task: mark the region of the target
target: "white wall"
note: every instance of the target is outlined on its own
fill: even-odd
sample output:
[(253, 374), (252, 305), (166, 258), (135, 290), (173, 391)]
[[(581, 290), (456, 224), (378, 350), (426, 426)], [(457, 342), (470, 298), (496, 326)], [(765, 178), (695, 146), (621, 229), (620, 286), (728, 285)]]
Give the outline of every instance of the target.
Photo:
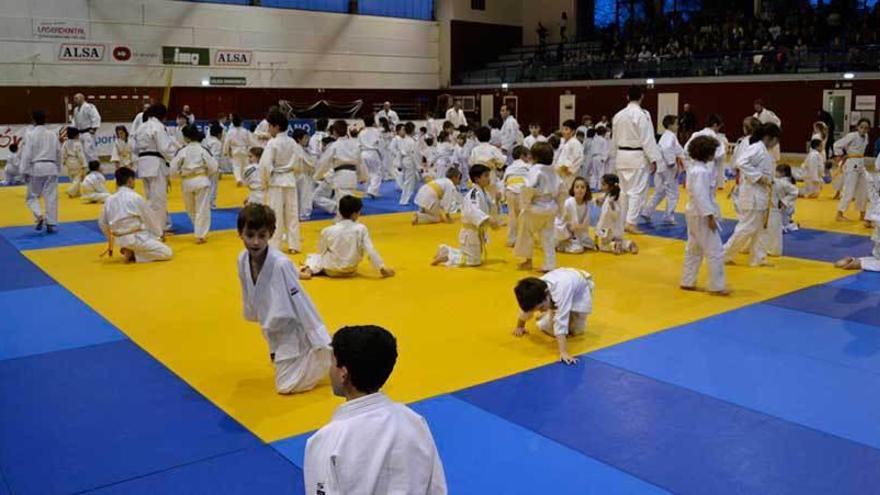
[[(197, 86), (209, 76), (246, 77), (248, 87), (279, 87), (431, 89), (438, 87), (440, 74), (440, 33), (436, 22), (262, 8), (207, 4), (162, 0), (0, 0), (0, 85), (69, 86), (73, 85), (112, 86)], [(179, 46), (251, 50), (254, 57), (251, 66), (238, 68), (174, 66), (162, 65), (161, 46)], [(35, 21), (84, 21), (90, 32), (88, 40), (37, 39), (33, 33)], [(98, 62), (70, 62), (57, 60), (61, 43), (97, 43), (105, 46), (104, 60)], [(112, 56), (113, 47), (123, 44), (141, 56), (126, 63), (116, 62)]]

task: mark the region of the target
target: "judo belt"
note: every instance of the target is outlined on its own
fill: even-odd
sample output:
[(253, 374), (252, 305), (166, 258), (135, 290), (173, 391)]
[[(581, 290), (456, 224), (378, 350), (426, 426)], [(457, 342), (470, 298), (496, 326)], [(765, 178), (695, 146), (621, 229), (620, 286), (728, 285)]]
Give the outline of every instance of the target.
[(54, 160), (35, 160), (31, 163), (51, 163), (56, 164), (58, 163)]
[(78, 132), (81, 133), (91, 133), (95, 131), (97, 129), (95, 128), (87, 128), (83, 129), (78, 129)]
[(510, 176), (507, 178), (506, 185), (509, 186), (520, 185), (525, 184), (526, 179), (524, 177), (516, 176)]
[(161, 159), (165, 162), (166, 166), (168, 165), (167, 161), (165, 161), (165, 157), (160, 153), (157, 151), (143, 151), (145, 152), (140, 152), (138, 153), (138, 157), (156, 157)]
[(356, 172), (357, 170), (356, 166), (352, 164), (344, 164), (346, 165), (341, 165), (334, 168), (334, 171), (337, 172), (345, 170)]
[(181, 176), (181, 178), (185, 180), (199, 177), (206, 177), (209, 175), (206, 173), (198, 173), (196, 174), (184, 176)]
[(641, 147), (631, 147), (619, 146), (618, 148), (619, 150), (628, 151), (643, 151), (643, 148)]
[(462, 229), (469, 230), (477, 233), (480, 241), (481, 255), (481, 259), (485, 261), (488, 259), (488, 254), (486, 238), (486, 227), (482, 226), (478, 227), (468, 224), (462, 223)]
[(432, 189), (436, 194), (438, 198), (442, 200), (443, 196), (444, 196), (444, 192), (441, 186), (439, 186), (435, 181), (431, 181), (426, 184), (426, 185)]
[(120, 233), (115, 233), (111, 231), (108, 237), (108, 246), (106, 250), (101, 253), (99, 257), (103, 257), (104, 255), (108, 255), (108, 257), (112, 257), (114, 248), (115, 238), (140, 232), (141, 232), (145, 229), (140, 227), (136, 229), (131, 231)]

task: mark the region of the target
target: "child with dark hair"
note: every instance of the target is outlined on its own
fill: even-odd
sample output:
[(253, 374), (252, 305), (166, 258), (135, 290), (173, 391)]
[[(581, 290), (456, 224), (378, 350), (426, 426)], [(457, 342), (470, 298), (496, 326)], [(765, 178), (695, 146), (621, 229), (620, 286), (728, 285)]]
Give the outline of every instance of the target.
[[(21, 174), (25, 177), (28, 185), (26, 203), (35, 218), (35, 230), (40, 231), (45, 225), (48, 233), (55, 233), (57, 229), (58, 205), (58, 177), (62, 164), (62, 150), (57, 133), (45, 128), (46, 115), (44, 111), (38, 110), (31, 113), (34, 126), (28, 133), (23, 143), (20, 166)], [(44, 200), (44, 209), (41, 209), (40, 198)]]
[(83, 203), (91, 204), (96, 203), (104, 203), (110, 195), (106, 186), (106, 179), (100, 170), (100, 162), (93, 161), (89, 163), (89, 172), (83, 180), (81, 188), (81, 199)]
[(315, 164), (316, 162), (308, 151), (308, 147), (310, 138), (306, 130), (299, 128), (292, 130), (292, 139), (294, 143), (294, 152), (291, 162), (296, 179), (297, 200), (300, 220), (306, 220), (310, 218), (314, 199), (315, 181), (313, 177), (315, 170)]
[(447, 168), (445, 177), (430, 181), (420, 187), (415, 197), (414, 203), (419, 207), (419, 211), (413, 215), (412, 225), (437, 223), (445, 221), (452, 223), (451, 212), (460, 205), (461, 199), (458, 189), (461, 179), (461, 172), (456, 168)]
[(517, 338), (527, 334), (526, 325), (534, 314), (538, 312), (537, 325), (538, 329), (556, 339), (561, 362), (565, 364), (575, 364), (578, 360), (569, 354), (567, 346), (567, 337), (584, 334), (586, 328), (588, 315), (592, 312), (592, 296), (595, 286), (592, 277), (588, 272), (571, 268), (560, 268), (551, 271), (539, 278), (531, 277), (520, 280), (514, 288), (514, 292), (521, 311), (513, 333)]
[(269, 346), (269, 356), (275, 367), (275, 386), (278, 393), (285, 394), (303, 392), (313, 389), (329, 370), (331, 358), (330, 336), (315, 306), (300, 284), (297, 270), (289, 258), (270, 244), (276, 225), (275, 213), (267, 205), (248, 204), (238, 213), (237, 230), (245, 248), (238, 257), (238, 274), (242, 291), (243, 312), (245, 320), (259, 322), (264, 336)]
[(579, 176), (574, 179), (569, 191), (569, 196), (564, 202), (561, 215), (556, 218), (555, 227), (556, 251), (572, 254), (582, 253), (586, 250), (592, 250), (596, 249), (594, 241), (590, 234), (590, 205), (592, 198), (591, 192), (586, 179)]
[(102, 232), (108, 239), (110, 256), (112, 256), (113, 246), (118, 246), (126, 262), (140, 262), (163, 261), (171, 259), (173, 250), (163, 242), (163, 224), (146, 202), (134, 189), (135, 183), (135, 171), (121, 166), (115, 173), (117, 191), (106, 199), (98, 224)]
[(821, 154), (824, 150), (822, 140), (814, 138), (810, 142), (810, 150), (805, 160), (802, 165), (804, 186), (800, 194), (806, 198), (818, 198), (820, 192), (824, 183), (822, 179), (824, 172), (824, 161)]
[(606, 137), (607, 127), (598, 127), (593, 131), (594, 133), (590, 148), (589, 164), (587, 170), (587, 178), (590, 184), (591, 189), (599, 189), (601, 185), (601, 177), (606, 174), (611, 172), (608, 165), (610, 145), (609, 141)]
[(6, 161), (4, 169), (4, 180), (0, 184), (8, 186), (11, 185), (16, 185), (24, 182), (21, 175), (20, 162), (21, 157), (17, 143), (12, 142), (9, 146), (9, 155)]
[(475, 135), (479, 143), (471, 151), (469, 157), (469, 165), (480, 164), (489, 167), (491, 176), (489, 190), (494, 200), (498, 200), (498, 195), (502, 189), (499, 186), (498, 182), (500, 177), (499, 172), (505, 165), (506, 158), (499, 147), (491, 143), (491, 130), (487, 127), (481, 127), (475, 130)]
[(297, 158), (304, 159), (301, 147), (285, 132), (289, 124), (286, 116), (278, 110), (267, 115), (269, 139), (263, 151), (260, 161), (260, 171), (266, 193), (266, 203), (275, 213), (277, 223), (271, 243), (276, 249), (280, 249), (286, 239), (287, 253), (298, 253), (301, 249), (301, 242), (299, 218), (296, 174)]
[(657, 164), (657, 169), (654, 175), (654, 194), (649, 203), (645, 205), (641, 215), (650, 221), (651, 217), (662, 201), (666, 200), (666, 206), (663, 218), (663, 224), (675, 225), (674, 213), (678, 203), (679, 193), (678, 175), (684, 169), (684, 151), (678, 140), (678, 118), (673, 115), (668, 115), (663, 118), (664, 131), (658, 142), (661, 159)]
[(115, 138), (111, 153), (111, 161), (115, 166), (115, 168), (123, 167), (134, 168), (133, 156), (128, 129), (123, 125), (118, 125), (115, 129)]
[(543, 252), (543, 262), (541, 271), (548, 272), (556, 268), (556, 259), (554, 227), (554, 221), (564, 202), (565, 192), (561, 179), (554, 169), (552, 147), (547, 143), (536, 143), (530, 151), (534, 164), (530, 168), (520, 195), (520, 204), (522, 215), (519, 220), (521, 224), (518, 230), (514, 248), (514, 255), (524, 260), (518, 267), (523, 270), (531, 270), (535, 241), (539, 242)]
[(233, 113), (232, 120), (232, 125), (226, 134), (223, 143), (223, 155), (232, 161), (232, 171), (237, 187), (241, 187), (244, 183), (242, 176), (244, 170), (248, 165), (249, 149), (257, 144), (256, 140), (248, 129), (242, 125), (244, 120), (238, 115)]
[(529, 124), (529, 130), (530, 134), (524, 138), (523, 142), (523, 146), (529, 149), (537, 142), (546, 142), (547, 138), (541, 134), (541, 126), (538, 122), (534, 122)]
[(531, 161), (531, 157), (530, 148), (525, 147), (525, 145), (518, 145), (513, 148), (512, 155), (513, 161), (510, 165), (506, 167), (502, 179), (505, 187), (504, 191), (508, 214), (508, 224), (507, 247), (513, 247), (515, 244), (520, 221), (521, 205), (520, 197), (529, 172)]
[(247, 187), (249, 191), (245, 204), (255, 203), (256, 204), (265, 204), (265, 195), (264, 182), (261, 176), (259, 165), (263, 150), (262, 148), (254, 146), (249, 149), (248, 154), (248, 164), (241, 170), (241, 179)]
[(218, 121), (212, 121), (208, 128), (209, 135), (203, 137), (201, 144), (209, 153), (217, 163), (218, 169), (208, 175), (210, 182), (210, 208), (215, 209), (221, 171), (225, 168), (222, 163), (223, 159), (222, 147), (223, 147), (221, 139), (223, 135), (224, 130)]
[(798, 190), (796, 186), (791, 167), (786, 164), (778, 164), (776, 168), (772, 188), (769, 215), (767, 225), (767, 255), (772, 256), (781, 256), (783, 252), (783, 233), (800, 229), (792, 220), (798, 195)]
[(197, 244), (205, 244), (211, 221), (211, 195), (212, 187), (211, 176), (218, 172), (218, 163), (209, 151), (205, 149), (201, 143), (205, 137), (194, 125), (187, 125), (182, 130), (182, 134), (187, 144), (175, 156), (170, 165), (171, 176), (181, 176), (181, 187), (185, 209), (194, 227), (194, 234)]
[(625, 253), (638, 254), (638, 246), (632, 241), (624, 238), (624, 227), (625, 217), (622, 212), (620, 202), (620, 184), (618, 176), (614, 174), (606, 174), (602, 177), (601, 188), (604, 195), (596, 199), (597, 203), (601, 205), (601, 211), (596, 226), (596, 239), (595, 243), (599, 251), (612, 253), (617, 255)]
[(491, 170), (483, 164), (476, 164), (470, 167), (469, 173), (473, 186), (465, 195), (463, 199), (462, 216), (461, 220), (462, 224), (459, 236), (459, 249), (444, 244), (440, 246), (433, 259), (432, 265), (446, 264), (448, 266), (481, 266), (485, 255), (485, 246), (488, 240), (487, 227), (497, 228), (497, 223), (491, 215), (493, 208), (493, 199), (487, 190), (491, 180)]
[(561, 177), (564, 190), (570, 190), (575, 177), (580, 173), (582, 164), (584, 159), (582, 142), (578, 141), (575, 135), (577, 124), (574, 120), (570, 119), (564, 122), (561, 129), (563, 141), (557, 158), (554, 163), (558, 173)]
[(394, 271), (386, 266), (373, 244), (366, 226), (358, 222), (363, 206), (361, 199), (347, 194), (339, 200), (338, 213), (341, 219), (333, 225), (325, 228), (321, 231), (317, 254), (309, 254), (300, 270), (301, 278), (306, 279), (319, 275), (342, 278), (354, 276), (357, 272), (358, 265), (365, 255), (383, 278), (394, 276)]
[(79, 131), (74, 127), (68, 127), (66, 131), (67, 137), (61, 148), (62, 158), (63, 164), (67, 171), (67, 174), (71, 182), (66, 192), (69, 198), (79, 197), (81, 193), (80, 189), (82, 181), (88, 166), (83, 145), (79, 138)]
[(414, 136), (415, 130), (415, 125), (411, 122), (407, 122), (404, 127), (404, 131), (405, 135), (399, 140), (396, 151), (399, 157), (399, 165), (402, 171), (400, 184), (401, 188), (400, 205), (408, 205), (416, 190), (419, 179), (419, 169), (421, 165), (421, 156)]
[(334, 395), (345, 398), (346, 402), (337, 409), (330, 423), (324, 426), (308, 440), (305, 451), (304, 478), (307, 493), (344, 494), (396, 493), (442, 495), (447, 493), (443, 467), (429, 428), (425, 420), (406, 406), (392, 401), (380, 391), (391, 374), (398, 358), (396, 339), (390, 332), (377, 325), (343, 327), (334, 334), (332, 342), (332, 361), (329, 374)]
[(361, 149), (361, 157), (365, 168), (368, 173), (369, 179), (366, 191), (367, 195), (374, 198), (379, 196), (384, 171), (383, 170), (381, 154), (382, 142), (383, 140), (380, 128), (377, 125), (372, 115), (365, 119), (365, 126), (358, 135), (358, 139)]
[(689, 199), (686, 207), (687, 241), (680, 288), (684, 290), (696, 290), (697, 277), (703, 260), (705, 258), (709, 274), (709, 294), (726, 295), (730, 293), (726, 286), (724, 268), (723, 251), (719, 229), (720, 210), (715, 197), (714, 165), (711, 164), (714, 159), (719, 142), (711, 136), (703, 135), (689, 140), (688, 154), (693, 161), (687, 172), (687, 188)]

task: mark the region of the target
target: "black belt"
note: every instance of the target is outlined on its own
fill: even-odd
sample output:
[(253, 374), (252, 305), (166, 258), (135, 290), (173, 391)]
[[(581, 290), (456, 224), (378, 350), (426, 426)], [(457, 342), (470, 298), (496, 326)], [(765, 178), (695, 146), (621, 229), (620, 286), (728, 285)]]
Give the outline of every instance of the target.
[(57, 164), (57, 161), (55, 160), (35, 160), (31, 162), (34, 163), (50, 163)]
[(334, 171), (339, 172), (337, 171), (347, 170), (356, 172), (357, 170), (356, 166), (354, 165), (348, 164), (346, 165), (341, 165), (334, 168)]
[(138, 157), (156, 157), (164, 160), (165, 158), (162, 154), (156, 151), (143, 151), (145, 152), (140, 152), (138, 153)]
[(618, 146), (619, 151), (620, 150), (629, 151), (643, 151), (643, 148), (641, 147), (630, 147)]
[(88, 128), (86, 129), (78, 129), (78, 132), (81, 133), (89, 133), (93, 132), (96, 128)]

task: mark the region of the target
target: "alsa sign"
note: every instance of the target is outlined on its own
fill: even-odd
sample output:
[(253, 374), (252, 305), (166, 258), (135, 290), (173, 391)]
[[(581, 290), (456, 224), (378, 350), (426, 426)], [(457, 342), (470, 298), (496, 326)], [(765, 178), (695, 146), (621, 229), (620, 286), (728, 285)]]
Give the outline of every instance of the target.
[(60, 45), (58, 57), (58, 60), (63, 61), (86, 62), (97, 62), (103, 60), (106, 46), (101, 44), (65, 43)]
[(234, 50), (215, 50), (214, 65), (219, 66), (248, 66), (252, 65), (253, 53), (250, 51)]

